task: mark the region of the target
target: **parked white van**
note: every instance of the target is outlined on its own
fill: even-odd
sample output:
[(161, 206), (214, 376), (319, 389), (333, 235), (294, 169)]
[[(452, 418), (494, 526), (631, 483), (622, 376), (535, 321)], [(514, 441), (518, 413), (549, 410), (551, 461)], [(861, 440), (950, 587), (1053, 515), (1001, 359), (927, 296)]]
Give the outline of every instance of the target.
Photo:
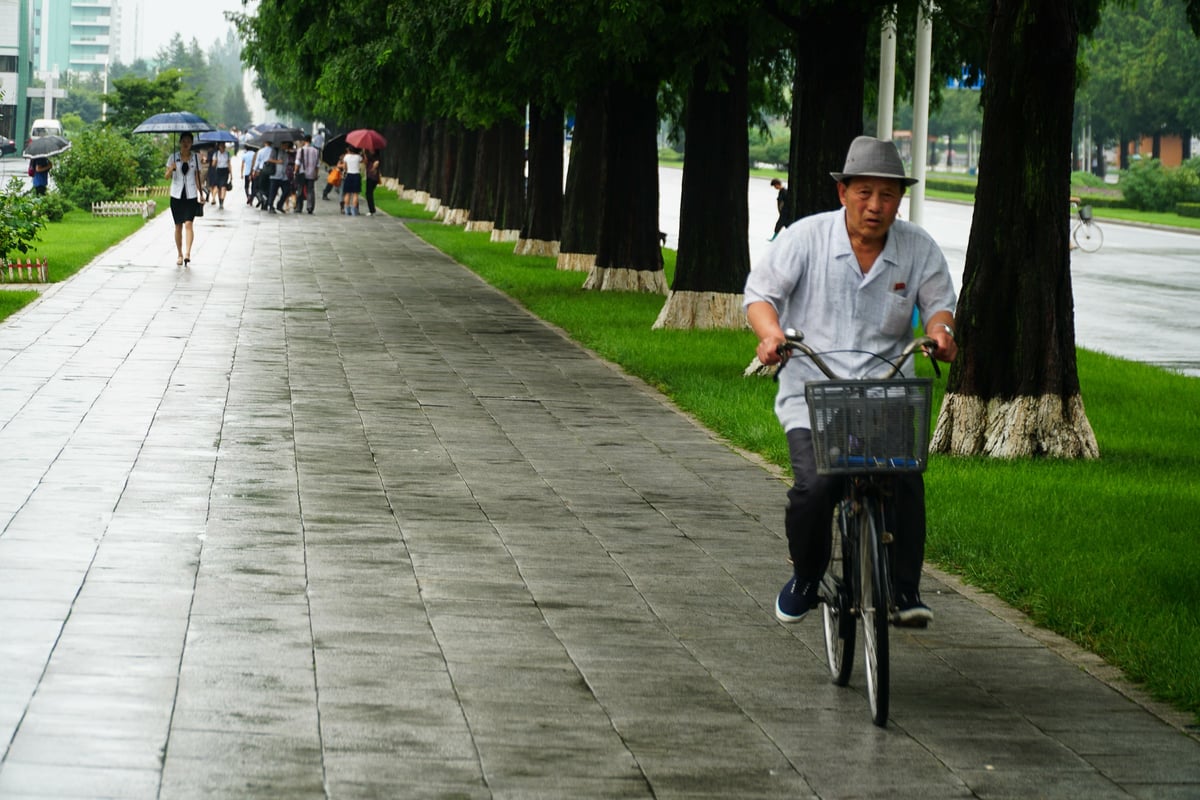
[(31, 128), (30, 139), (51, 135), (63, 136), (63, 129), (61, 122), (55, 119), (35, 119)]

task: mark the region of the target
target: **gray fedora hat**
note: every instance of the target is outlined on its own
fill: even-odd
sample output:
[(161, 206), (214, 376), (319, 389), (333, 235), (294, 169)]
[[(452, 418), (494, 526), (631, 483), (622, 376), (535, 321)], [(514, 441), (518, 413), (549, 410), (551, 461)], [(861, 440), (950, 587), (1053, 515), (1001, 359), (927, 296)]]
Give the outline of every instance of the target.
[(843, 171), (830, 173), (835, 180), (842, 182), (854, 177), (879, 177), (899, 180), (904, 186), (912, 186), (919, 181), (905, 175), (904, 166), (894, 143), (867, 136), (859, 136), (854, 139), (849, 148)]

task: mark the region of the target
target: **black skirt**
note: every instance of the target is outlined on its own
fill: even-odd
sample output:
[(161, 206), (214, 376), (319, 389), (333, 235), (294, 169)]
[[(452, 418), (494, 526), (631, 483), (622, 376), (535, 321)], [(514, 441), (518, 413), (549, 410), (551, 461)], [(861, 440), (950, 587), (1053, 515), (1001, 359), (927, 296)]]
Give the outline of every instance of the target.
[(170, 197), (170, 207), (174, 223), (178, 225), (191, 221), (195, 218), (198, 202), (195, 198), (180, 198)]

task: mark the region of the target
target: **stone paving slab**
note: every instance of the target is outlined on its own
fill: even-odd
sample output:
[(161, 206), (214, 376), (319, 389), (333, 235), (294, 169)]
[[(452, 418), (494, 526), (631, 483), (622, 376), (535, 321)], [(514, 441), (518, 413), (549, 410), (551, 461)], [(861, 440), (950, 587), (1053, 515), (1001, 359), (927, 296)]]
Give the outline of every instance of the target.
[(1104, 667), (935, 570), (924, 591), (939, 618), (929, 631), (895, 635), (891, 724), (883, 731), (870, 723), (860, 671), (845, 690), (828, 681), (819, 621), (786, 628), (772, 619), (774, 595), (786, 574), (781, 526), (784, 488), (774, 471), (716, 440), (645, 387), (581, 350), (386, 217), (267, 216), (234, 204), (200, 222), (190, 270), (175, 268), (169, 221), (156, 220), (0, 328), (0, 798), (808, 798), (1196, 797), (1200, 792), (1200, 743), (1122, 684), (1103, 680)]

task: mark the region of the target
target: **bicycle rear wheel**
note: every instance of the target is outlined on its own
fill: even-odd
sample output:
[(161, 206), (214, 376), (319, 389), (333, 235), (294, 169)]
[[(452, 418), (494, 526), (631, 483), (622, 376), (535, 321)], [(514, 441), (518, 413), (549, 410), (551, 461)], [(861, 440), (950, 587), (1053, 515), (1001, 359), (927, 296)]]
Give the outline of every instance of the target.
[(1085, 252), (1095, 252), (1102, 246), (1103, 240), (1103, 234), (1099, 226), (1089, 220), (1081, 223), (1076, 226), (1073, 232), (1073, 237), (1076, 244), (1079, 248)]
[(853, 664), (857, 622), (851, 612), (852, 605), (854, 569), (853, 545), (846, 538), (853, 533), (853, 519), (846, 510), (847, 504), (843, 503), (836, 508), (833, 522), (831, 559), (821, 586), (822, 611), (827, 659), (833, 682), (840, 687), (848, 684)]
[(880, 538), (882, 519), (879, 508), (874, 499), (868, 497), (863, 500), (858, 529), (860, 534), (859, 543), (861, 594), (860, 612), (863, 620), (865, 668), (869, 700), (874, 724), (883, 727), (887, 723), (890, 689), (889, 648), (889, 634), (890, 612), (886, 576), (885, 554)]

